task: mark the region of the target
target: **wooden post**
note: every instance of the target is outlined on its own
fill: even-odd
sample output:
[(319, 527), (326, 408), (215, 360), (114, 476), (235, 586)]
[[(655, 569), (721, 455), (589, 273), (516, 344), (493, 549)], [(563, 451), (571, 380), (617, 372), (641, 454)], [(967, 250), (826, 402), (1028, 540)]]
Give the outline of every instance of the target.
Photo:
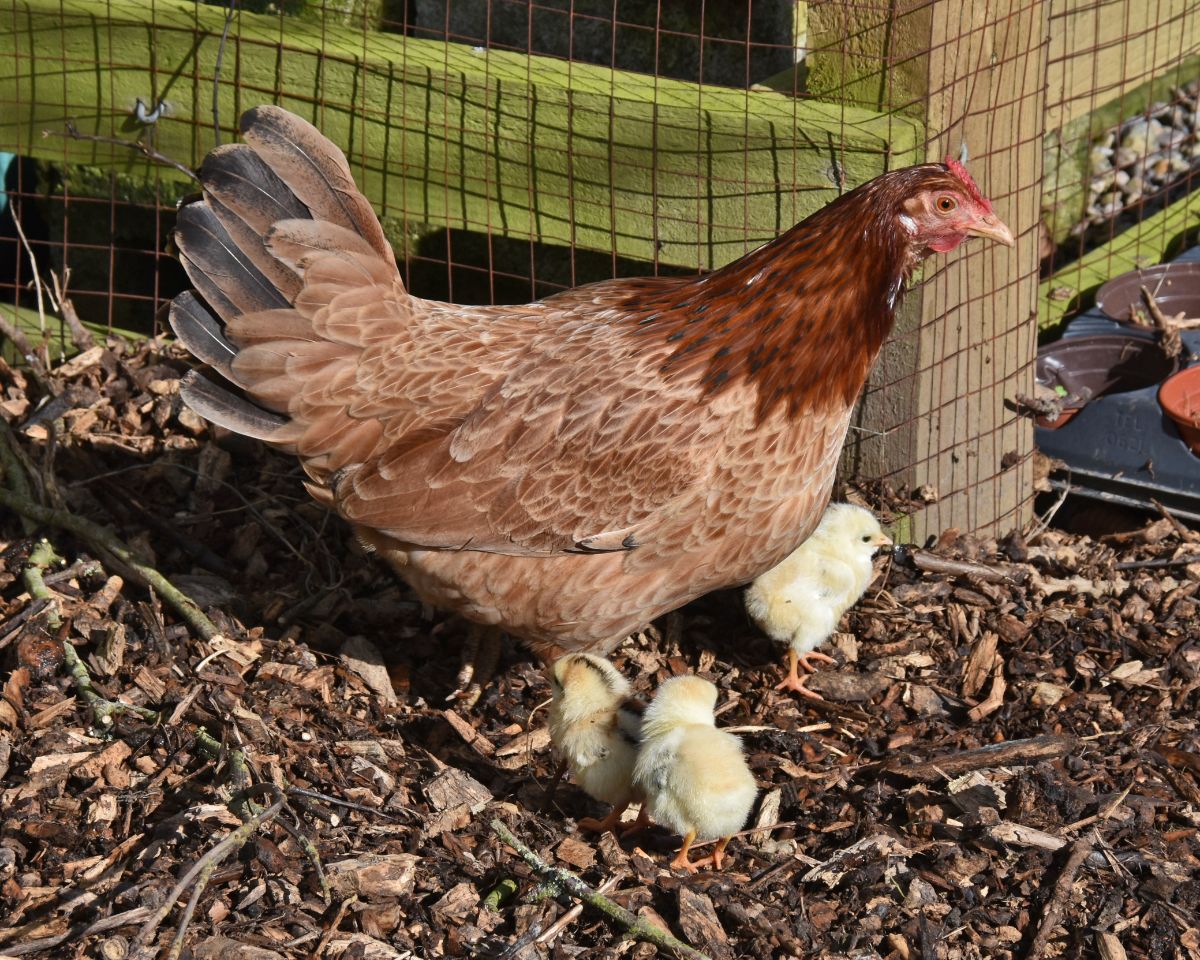
[(858, 413), (845, 464), (862, 476), (891, 477), (914, 488), (927, 487), (938, 499), (913, 517), (907, 535), (918, 541), (947, 528), (998, 534), (1026, 522), (1032, 506), (1032, 426), (1005, 408), (1004, 401), (1031, 391), (1036, 342), (1038, 241), (1049, 4), (1046, 0), (937, 0), (886, 5), (865, 13), (841, 3), (814, 4), (810, 10), (809, 78), (818, 85), (831, 82), (833, 58), (840, 58), (854, 105), (917, 111), (927, 129), (926, 159), (934, 162), (968, 147), (970, 169), (1018, 240), (1015, 250), (973, 241), (947, 257), (928, 260), (922, 285), (911, 292)]

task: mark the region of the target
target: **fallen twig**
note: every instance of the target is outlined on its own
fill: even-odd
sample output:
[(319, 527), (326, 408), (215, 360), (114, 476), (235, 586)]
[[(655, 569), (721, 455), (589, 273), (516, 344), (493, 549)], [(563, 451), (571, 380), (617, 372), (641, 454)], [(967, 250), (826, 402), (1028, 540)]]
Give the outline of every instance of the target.
[(918, 569), (928, 572), (956, 576), (973, 577), (986, 582), (999, 583), (1022, 583), (1028, 575), (1028, 569), (1023, 567), (994, 564), (985, 564), (945, 558), (924, 550), (915, 549), (908, 552), (912, 562)]
[(1044, 951), (1066, 907), (1072, 899), (1072, 887), (1079, 868), (1092, 852), (1092, 844), (1081, 838), (1072, 844), (1070, 853), (1056, 882), (1050, 898), (1046, 905), (1038, 930), (1031, 943), (1027, 956), (1028, 960), (1038, 960)]
[(23, 578), (30, 597), (35, 600), (46, 600), (50, 603), (46, 615), (46, 625), (56, 631), (62, 622), (56, 596), (46, 584), (45, 573), (47, 567), (64, 561), (54, 550), (49, 541), (43, 538), (34, 547), (27, 558), (23, 573)]
[(1007, 741), (978, 748), (939, 756), (926, 761), (912, 762), (907, 759), (894, 761), (885, 766), (887, 770), (915, 780), (933, 781), (946, 777), (952, 777), (978, 769), (1031, 762), (1068, 755), (1078, 749), (1080, 743), (1073, 737), (1049, 735), (1039, 737)]
[(1159, 559), (1136, 561), (1126, 561), (1115, 564), (1114, 569), (1120, 571), (1138, 569), (1154, 569), (1187, 566), (1193, 563), (1200, 563), (1200, 554), (1191, 554), (1172, 559)]
[(167, 956), (168, 960), (177, 960), (181, 953), (185, 934), (197, 904), (216, 868), (232, 853), (241, 848), (260, 827), (277, 816), (285, 804), (285, 796), (272, 784), (263, 782), (244, 792), (246, 801), (251, 793), (266, 793), (274, 795), (273, 803), (245, 821), (205, 853), (179, 880), (160, 906), (139, 931), (135, 941), (142, 946), (148, 946), (158, 927), (174, 907), (176, 902), (187, 888), (195, 884)]
[(568, 894), (603, 913), (623, 927), (627, 936), (673, 950), (679, 955), (697, 960), (711, 960), (707, 956), (654, 925), (640, 918), (590, 887), (574, 874), (546, 863), (524, 844), (498, 819), (493, 819), (490, 824), (492, 831), (518, 854), (535, 873), (542, 882)]
[(82, 537), (94, 548), (110, 555), (158, 593), (193, 629), (201, 639), (210, 640), (221, 632), (195, 603), (154, 568), (138, 560), (130, 549), (115, 534), (98, 524), (67, 511), (48, 508), (35, 503), (27, 497), (8, 490), (0, 489), (0, 505), (9, 507), (27, 518), (62, 529)]
[(98, 726), (106, 728), (113, 726), (115, 717), (123, 713), (132, 713), (148, 721), (156, 722), (160, 719), (159, 714), (147, 708), (121, 701), (114, 701), (100, 695), (96, 690), (85, 665), (79, 657), (74, 647), (65, 637), (62, 638), (64, 659), (80, 697), (91, 709), (94, 721)]

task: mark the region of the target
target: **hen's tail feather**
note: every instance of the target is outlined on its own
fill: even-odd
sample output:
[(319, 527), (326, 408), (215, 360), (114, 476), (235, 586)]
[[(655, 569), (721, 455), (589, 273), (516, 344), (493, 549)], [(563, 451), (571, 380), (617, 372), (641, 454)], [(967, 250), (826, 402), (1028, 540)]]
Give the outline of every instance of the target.
[(176, 336), (194, 356), (211, 366), (228, 379), (236, 383), (236, 378), (230, 367), (238, 349), (227, 339), (219, 321), (199, 302), (191, 291), (185, 291), (172, 301), (169, 312), (169, 322)]
[[(399, 289), (394, 257), (370, 204), (357, 189), (343, 153), (308, 123), (274, 106), (250, 109), (240, 120), (245, 142), (217, 148), (206, 157), (199, 171), (204, 193), (179, 211), (176, 239), (180, 259), (197, 293), (183, 293), (171, 306), (171, 327), (191, 352), (248, 393), (248, 400), (199, 377), (188, 377), (182, 397), (200, 415), (231, 430), (265, 440), (293, 452), (304, 446), (321, 460), (340, 461), (351, 451), (370, 444), (379, 430), (340, 413), (346, 401), (325, 395), (353, 377), (356, 354), (371, 338), (375, 324), (358, 309), (342, 321), (340, 307), (371, 296), (371, 285)], [(295, 421), (276, 415), (291, 410)], [(328, 309), (336, 297), (340, 310)]]
[[(194, 203), (180, 209), (177, 220), (177, 244), (189, 278), (209, 300), (204, 283), (217, 288), (226, 303), (210, 303), (224, 319), (243, 313), (288, 306), (288, 301), (254, 264), (251, 256), (238, 247), (208, 203)], [(233, 314), (226, 315), (221, 308), (230, 303), (235, 309)]]
[(214, 384), (194, 371), (190, 371), (182, 380), (180, 390), (183, 400), (193, 411), (213, 423), (226, 428), (236, 433), (262, 440), (269, 440), (279, 446), (279, 432), (290, 423), (286, 418), (274, 415), (225, 389)]
[(394, 264), (392, 251), (370, 204), (358, 189), (342, 152), (309, 123), (283, 109), (269, 105), (252, 108), (241, 117), (241, 130), (245, 141), (288, 187), (298, 200), (306, 206), (314, 219), (338, 225), (361, 235), (379, 256)]

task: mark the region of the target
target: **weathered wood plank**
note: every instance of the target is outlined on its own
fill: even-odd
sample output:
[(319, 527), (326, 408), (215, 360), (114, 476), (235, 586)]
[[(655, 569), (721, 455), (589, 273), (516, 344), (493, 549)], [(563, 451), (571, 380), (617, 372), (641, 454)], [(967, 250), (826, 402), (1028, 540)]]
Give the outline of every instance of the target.
[(1178, 254), (1200, 230), (1200, 192), (1192, 192), (1161, 211), (1118, 235), (1106, 244), (1091, 251), (1079, 260), (1065, 266), (1039, 285), (1038, 324), (1043, 331), (1055, 331), (1069, 314), (1092, 305), (1097, 290), (1103, 283), (1127, 271), (1160, 263)]
[[(384, 216), (616, 253), (620, 256), (692, 268), (718, 267), (777, 234), (836, 195), (834, 157), (851, 186), (914, 159), (920, 124), (851, 107), (797, 100), (774, 93), (708, 87), (503, 51), (478, 52), (460, 45), (290, 21), (282, 37), (279, 18), (241, 13), (226, 62), (220, 116), (230, 126), (242, 109), (273, 100), (313, 120), (347, 152), (361, 187)], [(50, 159), (145, 171), (143, 157), (97, 143), (42, 138), (43, 129), (62, 129), (69, 118), (85, 133), (128, 137), (141, 132), (131, 118), (135, 98), (163, 97), (169, 112), (152, 131), (158, 149), (186, 163), (195, 163), (211, 145), (211, 79), (225, 11), (186, 0), (157, 0), (149, 12), (141, 0), (13, 0), (14, 17), (0, 27), (0, 145)], [(179, 176), (169, 168), (158, 169), (164, 179)]]
[(1029, 391), (1036, 336), (1037, 259), (1048, 3), (905, 1), (878, 9), (833, 3), (814, 4), (810, 10), (810, 78), (832, 89), (841, 75), (860, 102), (906, 110), (916, 104), (930, 133), (925, 160), (938, 160), (968, 144), (974, 174), (1018, 239), (1015, 251), (976, 243), (927, 264), (924, 283), (910, 294), (856, 414), (857, 444), (849, 447), (842, 467), (854, 473), (935, 488), (940, 499), (909, 518), (905, 533), (918, 542), (947, 528), (999, 532), (1024, 522), (1030, 506), (1032, 429), (1004, 409), (1004, 398)]
[(1036, 341), (1037, 272), (1049, 3), (1014, 0), (962, 4), (939, 0), (934, 4), (929, 73), (929, 130), (945, 131), (941, 142), (930, 142), (931, 157), (965, 142), (971, 147), (973, 172), (1018, 240), (1014, 250), (994, 245), (968, 245), (960, 255), (950, 258), (926, 284), (918, 341), (917, 394), (912, 408), (922, 414), (916, 437), (914, 483), (936, 487), (941, 499), (913, 519), (917, 537), (949, 528), (999, 533), (1024, 524), (1032, 510), (1032, 425), (1005, 409), (1004, 400), (1031, 390)]

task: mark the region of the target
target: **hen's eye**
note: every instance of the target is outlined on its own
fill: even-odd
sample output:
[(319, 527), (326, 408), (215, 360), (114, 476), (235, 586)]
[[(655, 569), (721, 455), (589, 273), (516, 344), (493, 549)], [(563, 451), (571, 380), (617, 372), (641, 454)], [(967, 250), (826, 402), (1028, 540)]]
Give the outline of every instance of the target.
[(936, 201), (936, 209), (942, 213), (948, 213), (954, 210), (957, 205), (957, 201), (952, 197), (947, 195), (942, 195)]

